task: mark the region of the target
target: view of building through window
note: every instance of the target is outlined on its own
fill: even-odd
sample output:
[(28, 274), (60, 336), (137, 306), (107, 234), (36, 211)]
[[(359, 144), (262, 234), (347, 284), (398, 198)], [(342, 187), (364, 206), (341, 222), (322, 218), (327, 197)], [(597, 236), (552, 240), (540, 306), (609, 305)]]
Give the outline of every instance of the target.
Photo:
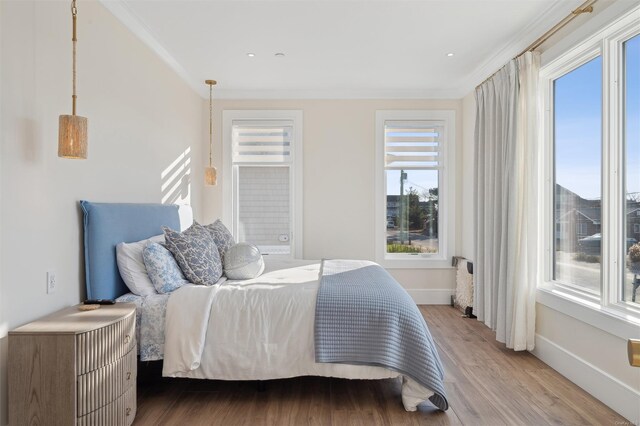
[(625, 258), (621, 264), (622, 282), (617, 284), (622, 286), (621, 297), (624, 302), (640, 303), (640, 221), (640, 34), (623, 43), (623, 67), (622, 103), (624, 156), (622, 165), (624, 181), (623, 194), (609, 197), (612, 201), (625, 203), (620, 210), (623, 227), (622, 235), (603, 233), (602, 212), (602, 142), (602, 58), (599, 56), (556, 79), (553, 88), (554, 196), (554, 245), (553, 280), (575, 286), (595, 294), (601, 294), (601, 274), (603, 238), (619, 247)]
[(602, 154), (602, 57), (597, 57), (554, 81), (554, 173), (555, 177), (554, 210), (554, 245), (553, 280), (576, 286), (593, 293), (601, 294), (601, 256), (602, 236), (601, 232), (602, 206), (601, 164)]

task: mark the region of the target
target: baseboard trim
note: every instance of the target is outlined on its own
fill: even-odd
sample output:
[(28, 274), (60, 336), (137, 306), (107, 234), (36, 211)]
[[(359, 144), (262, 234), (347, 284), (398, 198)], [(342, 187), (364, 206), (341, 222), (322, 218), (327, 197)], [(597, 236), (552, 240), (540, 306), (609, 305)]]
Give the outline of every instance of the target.
[(531, 353), (574, 383), (624, 417), (634, 424), (640, 425), (640, 392), (634, 389), (602, 370), (541, 335), (536, 334), (535, 348)]
[(416, 304), (421, 305), (450, 305), (451, 301), (451, 296), (455, 293), (455, 289), (405, 289), (414, 300)]

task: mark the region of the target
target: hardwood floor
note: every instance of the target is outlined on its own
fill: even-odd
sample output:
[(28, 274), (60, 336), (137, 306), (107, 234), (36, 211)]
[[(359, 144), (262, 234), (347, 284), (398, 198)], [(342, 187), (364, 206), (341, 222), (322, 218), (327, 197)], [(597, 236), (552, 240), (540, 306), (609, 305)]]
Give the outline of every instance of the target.
[(134, 425), (374, 425), (541, 425), (545, 424), (570, 425), (624, 425), (630, 423), (529, 353), (513, 352), (495, 341), (493, 333), (480, 322), (461, 318), (459, 311), (447, 306), (421, 306), (445, 367), (445, 383), (451, 408), (442, 413), (426, 403), (413, 413), (404, 411), (401, 400), (399, 379), (372, 381), (358, 381), (313, 377), (267, 381), (265, 390), (260, 391), (256, 382), (231, 382), (160, 378), (160, 363), (152, 363), (141, 370), (138, 391), (138, 411)]

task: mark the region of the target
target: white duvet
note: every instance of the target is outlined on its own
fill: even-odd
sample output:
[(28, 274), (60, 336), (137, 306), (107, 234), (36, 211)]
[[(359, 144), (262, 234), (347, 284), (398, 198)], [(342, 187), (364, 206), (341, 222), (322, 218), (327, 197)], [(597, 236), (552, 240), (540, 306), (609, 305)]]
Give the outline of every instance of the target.
[[(316, 295), (319, 284), (319, 262), (299, 261), (276, 261), (270, 260), (263, 275), (255, 279), (239, 281), (230, 280), (212, 287), (186, 285), (172, 293), (167, 306), (165, 330), (164, 376), (228, 380), (264, 380), (302, 376), (321, 376), (354, 379), (382, 379), (399, 377), (398, 373), (379, 367), (356, 365), (316, 363), (314, 352), (314, 326)], [(402, 398), (406, 410), (413, 411), (418, 404), (428, 399), (434, 393), (410, 379), (403, 377)]]

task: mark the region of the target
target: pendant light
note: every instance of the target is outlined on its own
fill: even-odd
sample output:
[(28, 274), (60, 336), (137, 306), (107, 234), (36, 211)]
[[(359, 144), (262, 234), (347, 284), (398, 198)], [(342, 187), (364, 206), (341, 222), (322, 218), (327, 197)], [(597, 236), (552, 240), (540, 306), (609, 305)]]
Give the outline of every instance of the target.
[(205, 80), (205, 82), (209, 87), (210, 96), (209, 97), (209, 166), (205, 168), (205, 185), (215, 186), (217, 183), (217, 172), (216, 168), (212, 164), (212, 150), (213, 136), (212, 113), (212, 92), (213, 86), (218, 83), (214, 80)]
[(71, 6), (72, 22), (72, 42), (73, 46), (72, 79), (73, 83), (72, 104), (72, 115), (59, 115), (59, 122), (58, 156), (62, 158), (77, 159), (87, 159), (87, 118), (76, 115), (76, 68), (77, 20), (77, 11), (76, 0), (72, 0)]

